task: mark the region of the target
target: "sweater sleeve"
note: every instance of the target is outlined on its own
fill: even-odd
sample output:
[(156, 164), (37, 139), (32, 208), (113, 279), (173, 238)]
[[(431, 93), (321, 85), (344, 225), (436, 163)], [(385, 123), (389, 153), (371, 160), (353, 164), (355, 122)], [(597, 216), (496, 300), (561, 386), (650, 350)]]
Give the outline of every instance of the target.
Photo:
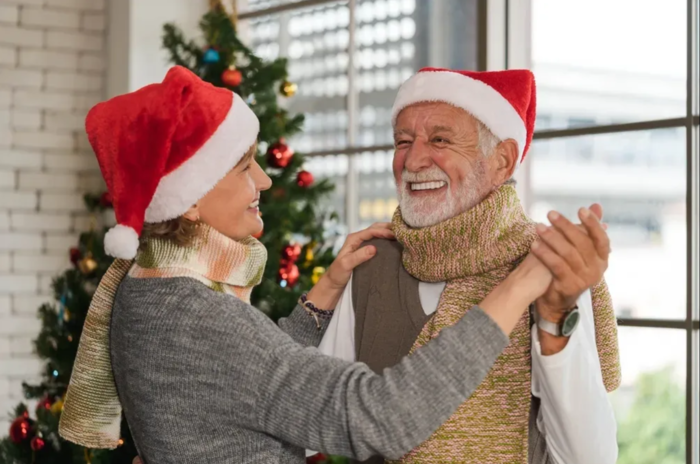
[[(229, 313), (236, 316), (218, 325), (219, 329), (235, 331), (236, 336), (216, 337), (223, 345), (216, 348), (211, 354), (231, 372), (229, 400), (234, 403), (238, 401), (253, 401), (252, 413), (240, 418), (243, 426), (255, 429), (295, 445), (328, 453), (343, 455), (363, 460), (375, 455), (381, 455), (391, 459), (399, 458), (429, 437), (476, 389), (508, 343), (508, 339), (491, 318), (478, 308), (471, 309), (456, 326), (446, 329), (434, 340), (380, 375), (375, 374), (365, 365), (324, 356), (315, 348), (304, 348), (278, 329), (271, 321), (252, 307), (236, 302), (240, 307)], [(243, 398), (240, 392), (254, 392), (254, 398)]]
[(279, 328), (293, 339), (297, 343), (303, 346), (310, 346), (317, 347), (320, 343), (329, 325), (330, 319), (319, 318), (320, 328), (317, 324), (315, 319), (310, 315), (298, 304), (292, 313), (287, 318), (281, 318), (278, 322)]

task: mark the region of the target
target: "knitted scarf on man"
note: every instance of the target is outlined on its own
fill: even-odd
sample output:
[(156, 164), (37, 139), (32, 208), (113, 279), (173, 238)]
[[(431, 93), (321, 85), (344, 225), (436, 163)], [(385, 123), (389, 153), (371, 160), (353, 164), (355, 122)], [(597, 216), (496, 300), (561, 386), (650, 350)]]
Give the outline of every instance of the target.
[(196, 239), (188, 246), (179, 246), (165, 239), (150, 239), (134, 261), (116, 260), (109, 268), (95, 293), (86, 318), (60, 422), (59, 434), (65, 439), (88, 448), (116, 448), (120, 437), (121, 407), (113, 376), (109, 347), (109, 332), (112, 309), (119, 285), (127, 274), (133, 278), (163, 278), (186, 277), (196, 279), (214, 291), (228, 293), (248, 303), (253, 287), (261, 282), (267, 255), (266, 247), (252, 237), (239, 241), (233, 240), (202, 224), (199, 228)]
[[(448, 282), (434, 315), (424, 327), (414, 344), (412, 350), (424, 345), (437, 336), (442, 329), (456, 323), (469, 308), (483, 300), (525, 257), (536, 237), (535, 225), (525, 214), (513, 185), (503, 185), (470, 211), (431, 227), (413, 230), (403, 222), (400, 211), (395, 214), (393, 224), (397, 239), (403, 246), (403, 265), (412, 276), (423, 282)], [(479, 464), (528, 463), (528, 431), (531, 390), (531, 342), (529, 312), (523, 307), (523, 315), (510, 336), (511, 341), (483, 382), (467, 401), (428, 440), (397, 462), (404, 463), (441, 462)], [(605, 385), (609, 392), (617, 387), (620, 379), (616, 321), (604, 280), (592, 292), (597, 346)]]

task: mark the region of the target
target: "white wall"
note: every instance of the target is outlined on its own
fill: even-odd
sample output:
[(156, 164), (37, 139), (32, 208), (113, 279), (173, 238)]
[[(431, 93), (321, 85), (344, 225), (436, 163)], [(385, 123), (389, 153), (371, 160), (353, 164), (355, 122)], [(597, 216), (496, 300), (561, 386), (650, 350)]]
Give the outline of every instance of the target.
[(81, 197), (86, 190), (100, 189), (101, 180), (95, 160), (83, 131), (83, 121), (88, 108), (103, 99), (105, 59), (105, 0), (0, 0), (0, 435), (6, 430), (8, 413), (22, 398), (21, 381), (36, 380), (41, 364), (32, 353), (32, 340), (37, 336), (40, 325), (35, 315), (40, 304), (51, 299), (50, 279), (69, 265), (68, 250), (77, 243), (78, 233), (88, 228), (88, 219)]
[(122, 0), (110, 2), (110, 33), (108, 39), (108, 46), (110, 51), (108, 97), (134, 90), (162, 79), (171, 65), (167, 61), (167, 52), (161, 48), (163, 23), (174, 22), (182, 28), (188, 38), (202, 38), (197, 26), (208, 5), (208, 0)]
[(161, 49), (162, 24), (174, 20), (191, 36), (208, 4), (206, 0), (0, 0), (0, 437), (7, 428), (7, 413), (22, 399), (21, 381), (35, 381), (42, 363), (32, 355), (32, 342), (41, 327), (35, 313), (42, 302), (51, 301), (50, 280), (69, 265), (68, 252), (76, 244), (79, 233), (89, 228), (89, 219), (81, 200), (85, 191), (103, 191), (103, 183), (93, 154), (84, 133), (84, 118), (89, 108), (108, 97), (161, 80), (167, 70), (166, 55)]

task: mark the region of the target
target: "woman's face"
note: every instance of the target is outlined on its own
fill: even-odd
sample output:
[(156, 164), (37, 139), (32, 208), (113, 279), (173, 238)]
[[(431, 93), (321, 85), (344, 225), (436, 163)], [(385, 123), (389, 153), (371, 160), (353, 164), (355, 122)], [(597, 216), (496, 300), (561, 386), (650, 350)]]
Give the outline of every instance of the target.
[(264, 226), (260, 217), (258, 205), (261, 191), (269, 189), (271, 185), (271, 180), (255, 160), (253, 156), (240, 163), (221, 180), (185, 216), (191, 219), (199, 219), (219, 232), (232, 239), (239, 240), (260, 232)]

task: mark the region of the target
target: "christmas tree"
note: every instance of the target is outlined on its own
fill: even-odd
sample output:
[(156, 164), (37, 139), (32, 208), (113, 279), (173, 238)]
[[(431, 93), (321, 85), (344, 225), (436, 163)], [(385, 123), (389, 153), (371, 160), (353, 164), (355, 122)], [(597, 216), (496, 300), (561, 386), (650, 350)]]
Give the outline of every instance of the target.
[(286, 139), (301, 131), (304, 119), (303, 115), (291, 115), (280, 105), (280, 101), (293, 96), (297, 86), (288, 80), (287, 59), (279, 58), (271, 62), (265, 62), (254, 54), (239, 38), (236, 31), (235, 11), (231, 14), (225, 10), (220, 1), (212, 0), (210, 10), (200, 22), (204, 43), (188, 40), (175, 24), (164, 25), (163, 47), (168, 51), (171, 63), (189, 68), (204, 80), (220, 87), (228, 88), (245, 99), (260, 121), (259, 143), (257, 160), (272, 178), (272, 188), (261, 195), (261, 207), (265, 228), (259, 239), (268, 249), (268, 260), (262, 283), (254, 289), (251, 300), (254, 305), (276, 320), (287, 315), (294, 307), (302, 289), (309, 289), (315, 284), (333, 259), (333, 252), (324, 233), (324, 221), (335, 220), (334, 214), (322, 215), (319, 206), (320, 200), (332, 191), (333, 187), (327, 180), (315, 181), (311, 173), (303, 170), (304, 158), (286, 143)]
[[(286, 59), (264, 62), (238, 39), (234, 18), (216, 1), (212, 1), (210, 10), (199, 23), (206, 43), (201, 44), (186, 40), (176, 25), (164, 25), (163, 45), (173, 63), (188, 68), (213, 85), (229, 88), (243, 97), (260, 120), (259, 146), (257, 159), (273, 180), (273, 188), (261, 194), (261, 209), (266, 228), (259, 238), (268, 249), (268, 261), (262, 283), (253, 292), (252, 303), (275, 320), (290, 314), (301, 292), (315, 284), (333, 259), (333, 251), (324, 232), (324, 221), (336, 220), (333, 214), (323, 216), (318, 202), (334, 188), (328, 181), (315, 181), (312, 174), (303, 170), (304, 159), (284, 141), (302, 129), (303, 115), (290, 115), (278, 102), (295, 94), (296, 86), (288, 80)], [(108, 463), (131, 464), (136, 451), (124, 420), (122, 424), (122, 444), (115, 450), (88, 450), (63, 440), (58, 435), (58, 424), (83, 325), (93, 293), (112, 260), (103, 252), (104, 227), (96, 227), (82, 234), (78, 246), (69, 251), (74, 266), (53, 281), (55, 303), (43, 305), (39, 310), (43, 328), (35, 342), (36, 354), (46, 362), (41, 384), (23, 386), (27, 400), (39, 400), (36, 411), (31, 411), (22, 403), (13, 413), (9, 436), (0, 441), (0, 464)], [(109, 195), (86, 196), (86, 206), (96, 217), (111, 207)], [(317, 463), (346, 462), (342, 459), (317, 455), (308, 461)]]
[(60, 439), (58, 432), (58, 425), (66, 392), (84, 323), (93, 293), (112, 260), (103, 250), (103, 239), (106, 229), (98, 225), (102, 213), (111, 210), (111, 201), (107, 193), (99, 196), (86, 195), (85, 199), (88, 210), (93, 214), (94, 226), (90, 231), (82, 233), (76, 246), (69, 251), (73, 266), (54, 279), (52, 286), (55, 303), (41, 305), (37, 313), (42, 323), (41, 331), (34, 341), (35, 352), (45, 362), (40, 385), (22, 384), (26, 400), (39, 400), (35, 410), (30, 412), (25, 404), (18, 405), (11, 417), (12, 421), (8, 436), (0, 441), (0, 464), (65, 464), (69, 463), (114, 464), (130, 464), (136, 454), (126, 423), (122, 422), (122, 443), (115, 451), (101, 450), (89, 450)]

